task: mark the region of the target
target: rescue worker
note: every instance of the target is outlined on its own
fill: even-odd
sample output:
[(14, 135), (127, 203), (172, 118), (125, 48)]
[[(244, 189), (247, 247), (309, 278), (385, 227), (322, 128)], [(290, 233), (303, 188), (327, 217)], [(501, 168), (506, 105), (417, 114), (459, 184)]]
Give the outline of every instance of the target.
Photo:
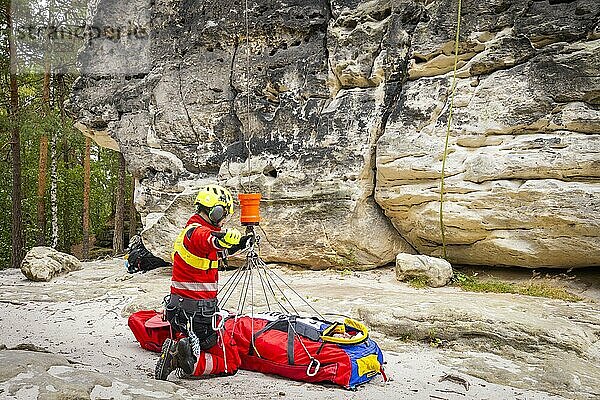
[(170, 295), (166, 301), (166, 318), (170, 323), (174, 332), (188, 336), (176, 342), (168, 338), (163, 345), (161, 355), (155, 370), (155, 379), (165, 380), (172, 371), (179, 368), (186, 374), (195, 376), (206, 375), (227, 375), (236, 373), (241, 362), (234, 340), (222, 329), (217, 328), (223, 316), (218, 314), (217, 297), (219, 260), (245, 247), (251, 235), (244, 236), (235, 228), (222, 229), (224, 222), (234, 212), (232, 195), (228, 190), (218, 185), (206, 185), (200, 189), (195, 201), (196, 213), (190, 218), (174, 244), (172, 277)]

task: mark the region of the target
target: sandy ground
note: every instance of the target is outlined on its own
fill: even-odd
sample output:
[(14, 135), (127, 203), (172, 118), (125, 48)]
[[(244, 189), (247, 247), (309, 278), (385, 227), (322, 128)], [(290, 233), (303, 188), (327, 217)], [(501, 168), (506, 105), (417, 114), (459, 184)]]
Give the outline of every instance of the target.
[[(153, 304), (160, 303), (158, 292), (168, 289), (169, 270), (151, 272), (147, 274), (129, 275), (125, 273), (119, 260), (112, 260), (99, 263), (85, 263), (84, 269), (48, 283), (28, 282), (19, 271), (0, 271), (1, 292), (0, 297), (0, 342), (10, 348), (22, 343), (30, 343), (65, 356), (79, 368), (133, 378), (147, 379), (152, 377), (157, 355), (140, 348), (130, 331), (124, 317), (133, 303), (145, 300)], [(170, 378), (173, 382), (207, 398), (284, 399), (406, 399), (563, 399), (558, 396), (495, 384), (470, 376), (443, 363), (440, 350), (426, 345), (395, 342), (380, 343), (385, 350), (386, 370), (391, 380), (386, 383), (379, 377), (351, 392), (334, 386), (303, 383), (242, 370), (236, 376), (195, 380)], [(333, 289), (331, 282), (313, 273), (282, 270), (282, 274), (292, 279), (307, 278), (305, 282), (317, 281)], [(376, 273), (361, 273), (361, 278), (375, 282), (382, 277)], [(467, 383), (463, 384), (455, 380), (442, 380), (447, 375), (463, 378)], [(99, 397), (110, 398), (110, 389)], [(328, 294), (335, 297), (335, 290), (328, 290)], [(341, 282), (339, 289), (347, 285)], [(329, 305), (335, 309), (335, 301)]]

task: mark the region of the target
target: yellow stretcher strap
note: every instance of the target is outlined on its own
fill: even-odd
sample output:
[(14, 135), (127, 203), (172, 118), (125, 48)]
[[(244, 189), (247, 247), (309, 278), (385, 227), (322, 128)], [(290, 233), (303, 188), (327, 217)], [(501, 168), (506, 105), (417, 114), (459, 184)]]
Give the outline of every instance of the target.
[[(363, 324), (353, 319), (349, 318), (345, 318), (343, 325), (335, 323), (323, 331), (321, 338), (324, 342), (329, 342), (339, 344), (357, 344), (367, 339), (368, 337), (368, 328)], [(360, 332), (350, 338), (329, 336), (338, 333), (345, 334), (345, 326), (353, 328)]]
[(173, 259), (175, 252), (189, 265), (195, 268), (203, 270), (207, 270), (211, 268), (218, 268), (218, 261), (214, 261), (194, 255), (190, 251), (185, 248), (184, 241), (185, 236), (188, 231), (197, 227), (201, 224), (194, 223), (189, 225), (181, 231), (174, 244), (174, 251), (172, 255)]

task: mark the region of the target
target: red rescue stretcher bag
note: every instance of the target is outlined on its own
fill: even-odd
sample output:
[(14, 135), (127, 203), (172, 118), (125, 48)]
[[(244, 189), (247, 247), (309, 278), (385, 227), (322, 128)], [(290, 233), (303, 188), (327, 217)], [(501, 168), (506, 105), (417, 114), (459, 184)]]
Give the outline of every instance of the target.
[(383, 371), (383, 355), (378, 345), (368, 337), (368, 329), (358, 321), (348, 318), (341, 322), (330, 322), (317, 319), (286, 315), (274, 312), (228, 319), (225, 323), (225, 329), (231, 333), (236, 343), (242, 361), (241, 369), (256, 371), (283, 376), (291, 379), (308, 382), (331, 382), (350, 389), (369, 381)]
[[(271, 312), (269, 313), (258, 313), (253, 316), (229, 317), (224, 326), (235, 342), (242, 362), (241, 369), (249, 370), (278, 375), (299, 381), (312, 382), (331, 382), (350, 389), (369, 381), (379, 374), (383, 374), (383, 355), (378, 345), (368, 337), (368, 329), (358, 321), (348, 318), (341, 322), (330, 322), (314, 318), (307, 318)], [(170, 324), (162, 319), (163, 314), (153, 310), (143, 310), (134, 313), (129, 317), (128, 324), (135, 337), (143, 348), (155, 352), (160, 352), (164, 341), (171, 336)]]

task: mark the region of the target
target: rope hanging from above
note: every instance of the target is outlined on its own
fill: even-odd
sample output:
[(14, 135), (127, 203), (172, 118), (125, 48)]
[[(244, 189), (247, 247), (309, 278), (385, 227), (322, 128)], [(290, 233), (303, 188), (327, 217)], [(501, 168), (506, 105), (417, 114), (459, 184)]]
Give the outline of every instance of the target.
[[(246, 165), (248, 177), (248, 185), (250, 182), (250, 177), (252, 169), (251, 161), (252, 155), (251, 149), (250, 147), (253, 134), (250, 124), (250, 81), (250, 57), (249, 24), (249, 11), (248, 0), (245, 0), (245, 11), (244, 15), (245, 21), (246, 49), (246, 116), (246, 123), (244, 135), (244, 141), (247, 151), (247, 165)], [(245, 193), (250, 193), (250, 190), (244, 187), (242, 183), (242, 170), (239, 171), (240, 185)]]
[(445, 167), (448, 150), (451, 123), (452, 119), (453, 105), (456, 88), (456, 76), (458, 60), (459, 35), (460, 31), (461, 11), (462, 0), (458, 0), (457, 23), (455, 39), (453, 76), (451, 88), (450, 101), (447, 125), (444, 149), (442, 159), (440, 190), (440, 209), (439, 214), (441, 235), (442, 241), (443, 259), (447, 258), (446, 246), (445, 229), (443, 218), (444, 190)]

